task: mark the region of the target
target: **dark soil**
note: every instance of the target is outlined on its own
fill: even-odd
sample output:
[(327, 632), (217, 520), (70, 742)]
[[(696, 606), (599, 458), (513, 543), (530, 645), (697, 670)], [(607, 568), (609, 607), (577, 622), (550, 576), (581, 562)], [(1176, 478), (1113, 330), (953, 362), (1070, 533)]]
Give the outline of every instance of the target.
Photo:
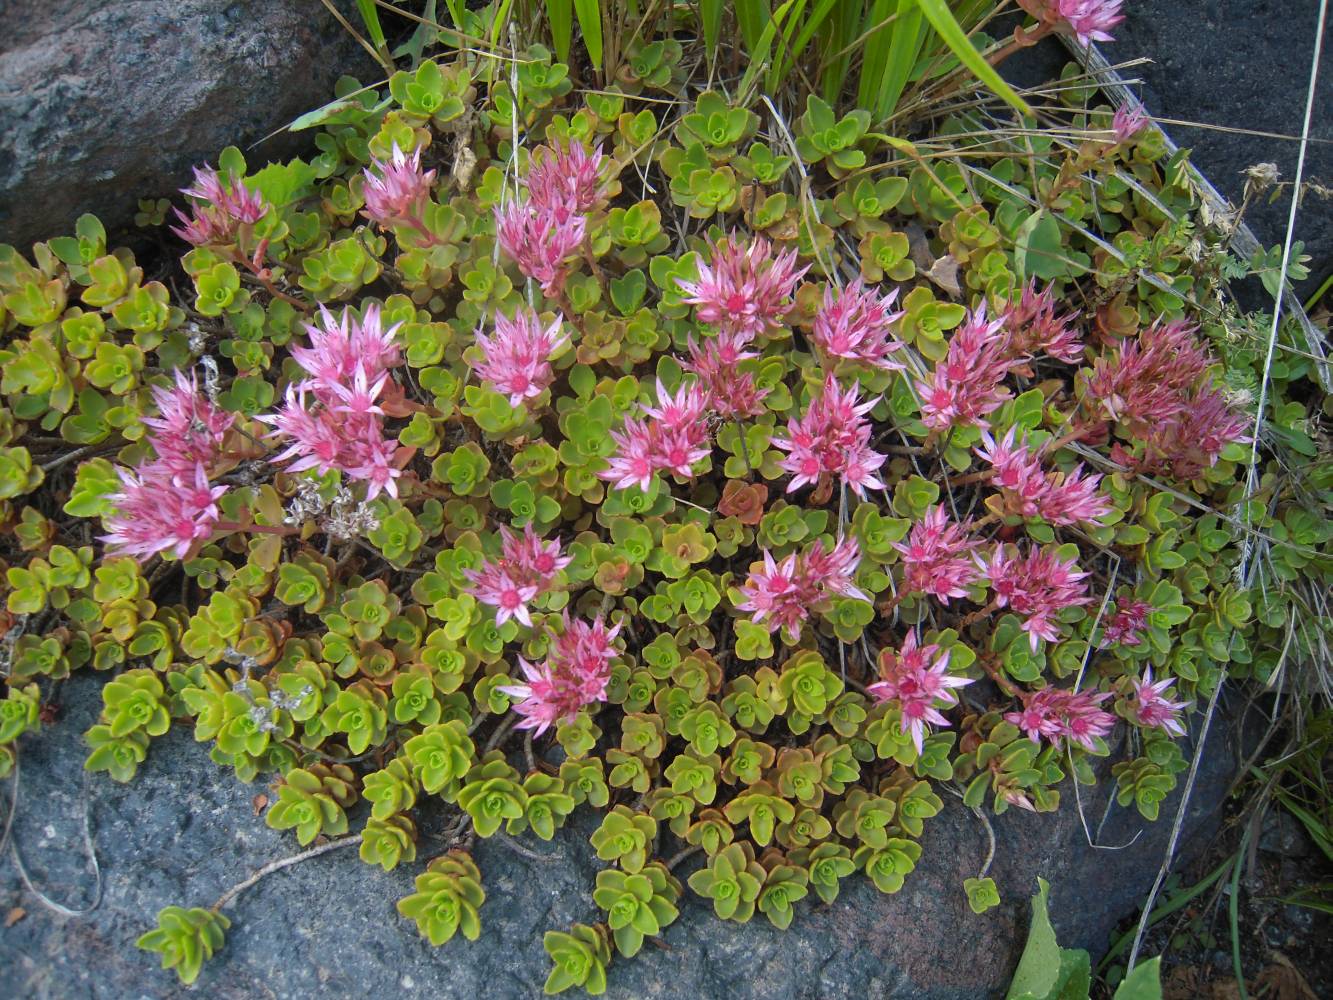
[[(1247, 995), (1289, 1000), (1312, 1000), (1333, 996), (1333, 953), (1327, 946), (1333, 938), (1333, 916), (1292, 900), (1311, 898), (1310, 889), (1333, 879), (1333, 868), (1291, 815), (1273, 806), (1260, 820), (1258, 844), (1244, 852), (1237, 894), (1236, 938)], [(1240, 1000), (1234, 964), (1232, 934), (1229, 916), (1231, 869), (1222, 878), (1146, 933), (1141, 955), (1162, 955), (1163, 1000)], [(1156, 904), (1160, 907), (1174, 896), (1185, 895), (1211, 873), (1234, 860), (1241, 849), (1242, 831), (1253, 816), (1253, 802), (1239, 799), (1208, 852), (1174, 876)], [(1134, 934), (1137, 918), (1123, 924), (1121, 934)]]

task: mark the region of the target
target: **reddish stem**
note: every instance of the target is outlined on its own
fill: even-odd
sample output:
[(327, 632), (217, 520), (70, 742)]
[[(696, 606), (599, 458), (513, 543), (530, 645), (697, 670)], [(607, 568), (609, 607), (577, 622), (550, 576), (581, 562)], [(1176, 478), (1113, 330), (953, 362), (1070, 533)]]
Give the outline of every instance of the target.
[[(997, 66), (1017, 52), (1036, 44), (1056, 27), (1053, 23), (1041, 23), (1036, 25), (1029, 31), (1024, 31), (1021, 25), (1015, 27), (1013, 40), (993, 54), (987, 60), (992, 67)], [(933, 99), (938, 102), (953, 96), (959, 90), (970, 80), (976, 78), (960, 71), (954, 82)]]
[(1053, 453), (1070, 444), (1079, 440), (1095, 429), (1095, 425), (1086, 424), (1075, 422), (1074, 427), (1065, 434), (1048, 442), (1043, 450), (1048, 453)]
[(305, 311), (310, 308), (307, 303), (278, 289), (273, 282), (270, 270), (262, 266), (262, 260), (261, 251), (266, 252), (267, 240), (261, 242), (260, 246), (253, 259), (240, 252), (239, 248), (234, 249), (233, 260), (243, 265), (269, 294)]
[(960, 632), (971, 625), (994, 612), (998, 607), (998, 602), (992, 601), (984, 607), (973, 612), (964, 617), (958, 624), (957, 628)]
[(565, 319), (572, 323), (579, 332), (581, 337), (586, 337), (586, 332), (581, 315), (575, 312), (562, 286), (556, 294), (555, 298)]
[(590, 238), (586, 236), (580, 248), (582, 256), (598, 283), (604, 296), (609, 300), (609, 288), (605, 274), (598, 264), (592, 252)]
[(989, 470), (982, 470), (968, 474), (959, 478), (949, 480), (950, 485), (955, 487), (969, 485), (975, 483), (979, 483), (988, 481), (994, 477), (995, 471), (991, 469)]
[(1013, 40), (987, 59), (992, 67), (997, 66), (1018, 51), (1036, 44), (1054, 29), (1054, 23), (1041, 23), (1036, 25), (1029, 31), (1024, 31), (1021, 25), (1015, 27)]
[(1022, 691), (999, 670), (989, 655), (982, 655), (977, 661), (989, 678), (1007, 694), (1016, 698), (1021, 697)]

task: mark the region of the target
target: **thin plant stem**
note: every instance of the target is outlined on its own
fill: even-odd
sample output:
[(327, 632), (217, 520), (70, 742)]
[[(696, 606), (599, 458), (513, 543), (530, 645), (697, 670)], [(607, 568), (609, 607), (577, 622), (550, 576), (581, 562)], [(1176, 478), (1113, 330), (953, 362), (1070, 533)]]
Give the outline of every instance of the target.
[(698, 846), (691, 846), (683, 849), (676, 854), (666, 862), (666, 867), (668, 871), (674, 871), (674, 869), (694, 855), (702, 851), (702, 847)]
[(360, 844), (363, 838), (360, 833), (323, 844), (293, 856), (269, 863), (241, 882), (228, 889), (210, 908), (215, 913), (231, 903), (240, 894), (260, 881), (268, 875), (312, 858), (343, 848)]
[(492, 734), (484, 748), (482, 756), (499, 746), (512, 731), (519, 721), (519, 716), (510, 714)]
[(744, 429), (738, 417), (734, 417), (733, 420), (737, 430), (740, 450), (747, 470), (747, 477), (753, 475), (754, 470), (749, 456), (745, 433)]
[(1019, 697), (1021, 693), (1019, 688), (1011, 681), (997, 668), (988, 655), (979, 656), (977, 661), (989, 678), (1007, 694), (1012, 697)]
[(76, 449), (48, 462), (44, 463), (39, 467), (45, 472), (50, 472), (80, 458), (81, 458), (94, 450), (94, 446), (88, 446), (82, 448)]
[(521, 844), (514, 838), (502, 833), (497, 839), (507, 848), (523, 857), (535, 861), (549, 864), (561, 862), (563, 858), (560, 852), (545, 854), (534, 851)]

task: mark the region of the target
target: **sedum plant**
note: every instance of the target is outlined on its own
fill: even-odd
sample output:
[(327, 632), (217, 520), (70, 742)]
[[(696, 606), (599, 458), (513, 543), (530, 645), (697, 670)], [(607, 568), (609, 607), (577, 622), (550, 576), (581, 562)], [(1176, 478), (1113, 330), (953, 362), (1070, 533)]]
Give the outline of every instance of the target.
[(198, 907), (187, 910), (177, 906), (168, 906), (159, 913), (157, 928), (142, 935), (137, 943), (140, 948), (160, 954), (162, 969), (174, 969), (183, 983), (187, 985), (193, 984), (200, 973), (203, 963), (222, 947), (226, 930), (230, 925), (229, 919), (217, 912)]
[(485, 899), (480, 873), (469, 855), (461, 851), (454, 850), (431, 861), (427, 869), (415, 879), (416, 892), (398, 901), (397, 908), (401, 915), (415, 921), (422, 935), (438, 948), (460, 931), (469, 941), (480, 937), (481, 927), (478, 911)]
[(666, 926), (675, 921), (679, 914), (676, 904), (681, 892), (680, 884), (661, 863), (656, 862), (633, 874), (610, 869), (598, 873), (593, 897), (598, 906), (608, 913), (608, 923), (617, 951), (627, 958), (633, 957), (641, 948), (645, 937), (657, 935)]
[(606, 967), (611, 960), (611, 944), (605, 925), (575, 924), (569, 932), (547, 931), (542, 942), (554, 965), (544, 985), (545, 994), (557, 994), (575, 986), (583, 988), (589, 995), (599, 995), (605, 992), (607, 983)]
[[(610, 89), (584, 92), (540, 45), (502, 82), (474, 50), (439, 47), (381, 87), (341, 86), (336, 110), (318, 114), (314, 157), (253, 166), (234, 148), (200, 169), (177, 209), (181, 302), (87, 218), (73, 238), (0, 252), (0, 520), (6, 527), (0, 770), (37, 726), (52, 684), (82, 668), (107, 677), (86, 767), (127, 781), (174, 720), (241, 779), (275, 782), (266, 822), (316, 850), (354, 841), (368, 865), (422, 867), (398, 911), (434, 944), (479, 935), (485, 893), (468, 849), (477, 836), (556, 838), (579, 809), (597, 814), (595, 899), (607, 922), (548, 934), (549, 991), (605, 989), (612, 948), (629, 958), (676, 918), (683, 881), (725, 920), (763, 915), (781, 929), (856, 876), (891, 894), (910, 880), (947, 788), (976, 809), (1052, 812), (1076, 782), (1114, 781), (1118, 803), (1155, 818), (1188, 765), (1181, 743), (1219, 687), (1312, 660), (1328, 627), (1303, 581), (1329, 581), (1329, 523), (1307, 509), (1308, 484), (1285, 471), (1321, 450), (1317, 362), (1282, 325), (1274, 365), (1219, 290), (1247, 266), (1228, 256), (1226, 235), (1199, 218), (1183, 155), (1166, 160), (1158, 133), (1069, 89), (1060, 143), (997, 126), (984, 109), (955, 112), (910, 148), (816, 97), (787, 129), (768, 106), (705, 90), (676, 116), (644, 92), (674, 79), (680, 42), (646, 38)], [(225, 920), (173, 908), (142, 942), (190, 980), (220, 942)], [(992, 907), (1003, 890), (982, 872), (957, 889), (975, 910)], [(1042, 5), (1030, 31), (1078, 30)], [(439, 858), (421, 829), (444, 815)], [(1252, 441), (1264, 377), (1271, 405)], [(953, 155), (963, 133), (985, 156)]]

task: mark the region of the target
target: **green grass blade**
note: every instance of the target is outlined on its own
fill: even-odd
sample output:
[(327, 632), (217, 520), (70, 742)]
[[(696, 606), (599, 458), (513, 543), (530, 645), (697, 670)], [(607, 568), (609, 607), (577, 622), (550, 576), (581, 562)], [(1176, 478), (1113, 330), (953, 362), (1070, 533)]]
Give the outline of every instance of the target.
[(1293, 797), (1279, 790), (1277, 797), (1282, 806), (1302, 824), (1311, 838), (1328, 859), (1333, 860), (1333, 838), (1328, 827), (1312, 812), (1304, 807)]
[(569, 59), (572, 35), (573, 13), (573, 0), (545, 0), (547, 16), (550, 27), (553, 49), (558, 60), (567, 64)]
[(378, 13), (378, 9), (374, 0), (356, 0), (357, 9), (366, 28), (371, 41), (377, 50), (387, 51), (386, 37)]
[(822, 0), (805, 20), (791, 45), (790, 65), (794, 66), (814, 37), (825, 25), (838, 0)]
[(836, 108), (846, 85), (851, 63), (849, 48), (859, 32), (862, 23), (858, 6), (844, 0), (838, 7), (834, 17), (830, 19), (830, 29), (822, 43), (823, 58), (820, 83), (822, 98), (832, 106)]
[(699, 18), (701, 31), (704, 38), (706, 53), (710, 63), (715, 60), (720, 36), (722, 17), (725, 8), (722, 0), (699, 0)]
[(922, 13), (914, 0), (899, 0), (897, 21), (893, 25), (892, 38), (874, 111), (878, 119), (883, 120), (892, 115), (896, 108), (921, 52), (927, 33)]
[(599, 0), (574, 0), (574, 5), (585, 46), (594, 67), (600, 71), (602, 67), (603, 49), (602, 20)]
[(1001, 77), (977, 50), (949, 9), (946, 0), (916, 0), (927, 20), (964, 66), (972, 72), (982, 83), (1023, 115), (1032, 115), (1032, 109)]
[(466, 9), (463, 0), (446, 0), (446, 6), (449, 11), (453, 25), (456, 29), (463, 30), (465, 22), (464, 17)]
[(1243, 863), (1255, 824), (1247, 822), (1240, 844), (1230, 879), (1228, 905), (1228, 918), (1233, 966), (1233, 971), (1241, 1000), (1248, 1000), (1242, 964), (1239, 916), (1240, 879)]
[(770, 62), (766, 84), (766, 92), (774, 93), (791, 70), (791, 62), (790, 47), (793, 35), (803, 15), (807, 0), (794, 0), (794, 4), (786, 17), (785, 24), (778, 41), (777, 51)]
[[(1229, 857), (1208, 875), (1190, 888), (1178, 890), (1170, 895), (1163, 903), (1154, 908), (1149, 918), (1148, 926), (1153, 927), (1168, 916), (1187, 905), (1202, 894), (1219, 880), (1227, 876), (1236, 860), (1234, 857)], [(1132, 927), (1116, 940), (1102, 960), (1098, 967), (1099, 974), (1105, 971), (1115, 959), (1129, 949), (1135, 935), (1135, 929)]]
[(737, 106), (746, 106), (754, 95), (756, 82), (768, 63), (774, 38), (796, 0), (787, 0), (767, 21), (760, 32), (756, 44), (752, 47), (748, 46), (749, 63), (737, 92)]
[(501, 0), (494, 9), (490, 30), (489, 42), (493, 47), (498, 45), (500, 37), (509, 23), (513, 0)]
[(857, 106), (877, 112), (877, 99), (881, 81), (886, 68), (895, 30), (898, 25), (896, 10), (898, 0), (876, 0), (869, 7), (861, 32), (865, 36), (861, 43), (862, 59), (857, 90)]
[[(736, 0), (735, 9), (738, 23), (747, 53), (752, 62), (757, 61), (757, 53), (762, 44), (766, 29), (772, 25), (772, 12), (767, 0)], [(770, 46), (773, 33), (769, 32), (768, 42)]]

